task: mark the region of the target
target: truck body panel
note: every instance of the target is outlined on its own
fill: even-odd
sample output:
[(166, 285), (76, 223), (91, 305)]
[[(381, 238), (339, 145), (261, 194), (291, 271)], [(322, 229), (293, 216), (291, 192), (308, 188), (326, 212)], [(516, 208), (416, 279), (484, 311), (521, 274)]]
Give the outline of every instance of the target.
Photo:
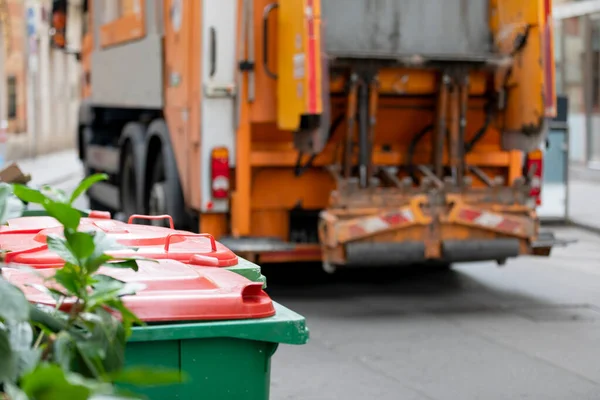
[(379, 1), (359, 0), (322, 0), (322, 18), (327, 21), (324, 37), (326, 44), (326, 51), (334, 57), (353, 57), (394, 58), (418, 55), (426, 57), (464, 59), (489, 57), (492, 52), (492, 48), (489, 38), (491, 34), (489, 22), (489, 0), (449, 0), (445, 1), (431, 0), (383, 0)]

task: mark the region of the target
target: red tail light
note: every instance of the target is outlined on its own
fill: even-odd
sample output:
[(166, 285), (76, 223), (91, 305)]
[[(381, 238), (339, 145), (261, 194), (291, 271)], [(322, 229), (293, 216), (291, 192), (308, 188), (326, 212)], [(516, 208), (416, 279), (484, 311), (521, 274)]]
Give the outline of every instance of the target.
[(225, 199), (229, 197), (230, 183), (229, 152), (227, 148), (215, 148), (212, 152), (211, 178), (212, 196), (215, 199)]
[(527, 154), (527, 164), (526, 168), (527, 174), (532, 178), (530, 183), (531, 187), (530, 196), (535, 200), (537, 205), (541, 205), (541, 195), (543, 175), (543, 155), (542, 151), (538, 149)]

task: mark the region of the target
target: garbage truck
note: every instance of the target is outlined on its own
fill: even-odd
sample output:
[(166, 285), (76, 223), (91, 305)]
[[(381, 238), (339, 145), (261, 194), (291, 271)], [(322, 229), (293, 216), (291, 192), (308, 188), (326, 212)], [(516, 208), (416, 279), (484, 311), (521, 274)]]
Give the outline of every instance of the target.
[[(160, 216), (171, 215), (177, 229), (211, 233), (240, 256), (266, 263), (321, 261), (326, 271), (365, 266), (492, 261), (502, 264), (508, 259), (526, 255), (547, 256), (560, 241), (551, 233), (541, 231), (536, 209), (540, 202), (543, 159), (541, 148), (547, 133), (547, 122), (556, 112), (551, 0), (125, 0), (82, 0), (76, 9), (55, 0), (52, 13), (68, 12), (61, 32), (69, 30), (77, 9), (83, 22), (81, 46), (77, 51), (82, 70), (81, 101), (77, 136), (79, 153), (87, 174), (105, 172), (111, 179), (91, 187), (90, 206), (123, 215), (142, 214), (157, 216), (151, 223), (167, 223)], [(59, 43), (70, 51), (68, 39)]]

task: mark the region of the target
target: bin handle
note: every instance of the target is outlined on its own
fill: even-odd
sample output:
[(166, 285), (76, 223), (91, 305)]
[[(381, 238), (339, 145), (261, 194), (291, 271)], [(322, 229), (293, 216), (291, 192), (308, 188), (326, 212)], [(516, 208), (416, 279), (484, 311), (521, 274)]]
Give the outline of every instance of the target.
[(132, 224), (134, 220), (138, 219), (149, 220), (158, 220), (167, 219), (169, 220), (170, 228), (174, 230), (174, 225), (173, 218), (169, 215), (148, 215), (134, 214), (130, 216), (128, 220), (128, 224)]
[(174, 234), (169, 234), (166, 238), (164, 249), (165, 253), (168, 253), (169, 251), (170, 246), (171, 242), (171, 238), (176, 237), (199, 237), (206, 238), (210, 240), (211, 248), (212, 252), (216, 252), (217, 250), (216, 242), (214, 236), (210, 234), (203, 234), (181, 233), (172, 233)]

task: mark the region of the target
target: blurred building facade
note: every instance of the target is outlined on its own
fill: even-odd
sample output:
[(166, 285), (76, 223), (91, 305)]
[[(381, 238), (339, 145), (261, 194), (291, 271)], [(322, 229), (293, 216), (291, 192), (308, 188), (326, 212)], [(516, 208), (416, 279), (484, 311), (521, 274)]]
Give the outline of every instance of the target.
[(25, 132), (27, 127), (26, 121), (27, 117), (26, 96), (27, 81), (26, 76), (24, 6), (22, 0), (0, 0), (0, 125), (4, 121), (8, 121), (8, 132), (15, 133)]
[[(68, 0), (0, 0), (0, 80), (0, 124), (7, 119), (9, 136), (8, 157), (15, 159), (54, 151), (74, 146), (76, 137), (77, 116), (80, 94), (80, 70), (77, 47), (81, 41), (81, 14), (82, 1)], [(57, 32), (56, 25), (62, 23), (70, 13), (74, 21), (69, 26), (70, 32)], [(62, 35), (64, 43), (68, 36), (74, 48), (56, 48), (56, 35)]]
[(555, 45), (556, 65), (556, 77), (557, 93), (567, 95), (569, 99), (569, 126), (570, 130), (569, 151), (571, 161), (584, 164), (591, 168), (600, 168), (600, 0), (554, 0)]

